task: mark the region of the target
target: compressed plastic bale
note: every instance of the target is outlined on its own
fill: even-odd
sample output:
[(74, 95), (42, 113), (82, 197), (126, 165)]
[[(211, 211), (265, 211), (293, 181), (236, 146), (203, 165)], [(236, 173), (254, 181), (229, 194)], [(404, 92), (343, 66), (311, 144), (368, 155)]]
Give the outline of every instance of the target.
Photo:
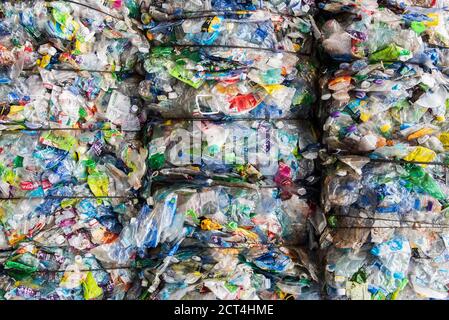
[(320, 81), (322, 106), (320, 115), (323, 123), (323, 142), (333, 157), (323, 156), (327, 168), (324, 173), (322, 200), (328, 224), (320, 239), (325, 271), (325, 289), (328, 299), (378, 300), (413, 299), (447, 299), (448, 268), (447, 257), (447, 203), (448, 195), (446, 167), (445, 124), (447, 91), (446, 87), (447, 43), (446, 11), (439, 9), (444, 2), (425, 3), (394, 1), (379, 3), (372, 1), (355, 2), (326, 1), (319, 4), (320, 8), (328, 12), (319, 30), (323, 57), (330, 58), (325, 66), (325, 76)]
[(362, 7), (350, 6), (351, 11), (342, 8), (328, 11), (339, 13), (334, 18), (327, 20), (321, 27), (321, 44), (324, 52), (339, 64), (329, 63), (325, 78), (320, 79), (322, 106), (321, 115), (324, 133), (324, 142), (330, 152), (340, 151), (350, 154), (368, 154), (375, 158), (399, 159), (418, 162), (443, 162), (446, 157), (445, 151), (447, 83), (448, 79), (445, 65), (446, 45), (435, 42), (434, 37), (444, 41), (447, 28), (443, 24), (445, 12), (441, 10), (428, 11), (418, 7), (411, 7), (399, 12), (384, 8), (373, 6), (368, 10), (363, 3)]
[(77, 4), (58, 1), (34, 1), (32, 6), (27, 1), (1, 3), (1, 9), (5, 17), (0, 24), (0, 90), (2, 94), (0, 119), (1, 129), (44, 128), (99, 128), (106, 122), (126, 130), (139, 130), (146, 119), (137, 91), (137, 86), (141, 79), (135, 72), (139, 70), (140, 55), (148, 51), (149, 45), (130, 21), (126, 22), (121, 18), (114, 18), (109, 15), (93, 9), (90, 1), (82, 1)]
[[(179, 49), (155, 47), (151, 52), (144, 65), (147, 75), (145, 80), (140, 84), (139, 93), (153, 113), (166, 118), (205, 118), (209, 117), (256, 118), (311, 118), (313, 104), (316, 99), (315, 94), (316, 64), (312, 59), (282, 52), (274, 53), (264, 51), (222, 48), (218, 49), (203, 48), (199, 49), (191, 48)], [(213, 58), (214, 51), (224, 57)], [(246, 61), (237, 61), (240, 57), (245, 57)], [(185, 73), (182, 77), (177, 75)]]
[(397, 10), (387, 2), (387, 7), (377, 6), (375, 2), (361, 3), (361, 6), (333, 7), (339, 3), (329, 2), (328, 12), (338, 13), (321, 26), (321, 45), (324, 52), (337, 62), (345, 61), (334, 66), (330, 65), (326, 77), (321, 80), (323, 107), (322, 114), (325, 134), (324, 142), (331, 151), (342, 151), (351, 154), (369, 154), (373, 157), (403, 159), (407, 161), (421, 162), (444, 161), (445, 153), (447, 82), (446, 68), (447, 44), (448, 35), (445, 23), (447, 13), (442, 9), (429, 10), (419, 6), (408, 7)]
[(141, 181), (146, 171), (145, 160), (147, 152), (134, 133), (126, 133), (115, 130), (106, 129), (97, 131), (59, 130), (25, 131), (19, 132), (4, 132), (0, 137), (1, 193), (3, 198), (17, 197), (76, 196), (106, 197), (111, 196), (132, 196), (141, 186)]
[(250, 10), (230, 15), (201, 16), (155, 18), (146, 24), (147, 35), (155, 46), (145, 60), (144, 67), (147, 73), (146, 80), (141, 83), (140, 94), (149, 104), (149, 109), (164, 117), (188, 118), (215, 117), (283, 118), (311, 117), (315, 96), (316, 62), (310, 57), (311, 23), (307, 18), (297, 17), (285, 17), (265, 11), (254, 11)]
[(307, 190), (297, 190), (299, 186), (316, 182), (314, 159), (317, 157), (316, 138), (309, 124), (296, 121), (280, 121), (276, 122), (264, 121), (239, 121), (223, 122), (201, 121), (167, 121), (162, 123), (153, 124), (147, 133), (149, 158), (148, 163), (152, 180), (181, 179), (190, 179), (194, 177), (201, 179), (225, 180), (231, 183), (253, 183), (260, 182), (266, 185), (277, 186), (281, 187), (286, 197), (292, 194), (304, 194)]
[(145, 0), (136, 0), (114, 1), (107, 1), (107, 2), (100, 0), (82, 0), (80, 1), (76, 1), (77, 4), (85, 6), (89, 6), (91, 9), (95, 10), (99, 13), (108, 14), (112, 16), (123, 20), (136, 19), (139, 17), (139, 6), (143, 4)]
[[(439, 245), (440, 251), (434, 256), (429, 259), (425, 256), (421, 256), (415, 259), (412, 259), (411, 269), (409, 277), (410, 281), (410, 286), (413, 290), (410, 296), (417, 299), (425, 298), (432, 299), (448, 299), (447, 290), (447, 284), (448, 280), (447, 273), (449, 266), (447, 258), (447, 253), (448, 235), (447, 234), (440, 234), (441, 240), (437, 245)], [(441, 250), (441, 244), (444, 243), (445, 249)]]
[(62, 197), (22, 199), (10, 200), (0, 200), (1, 217), (0, 222), (0, 248), (5, 250), (17, 247), (23, 242), (32, 241), (35, 245), (50, 247), (70, 248), (81, 251), (88, 252), (95, 247), (116, 242), (124, 227), (140, 211), (136, 200), (124, 198), (105, 198), (101, 199), (76, 197), (67, 194), (67, 198)]
[(449, 35), (447, 31), (446, 20), (447, 11), (438, 9), (429, 9), (418, 7), (407, 7), (402, 12), (398, 12), (393, 8), (378, 7), (375, 2), (371, 6), (351, 7), (348, 14), (346, 10), (338, 11), (337, 15), (325, 22), (321, 27), (322, 45), (325, 51), (334, 59), (347, 61), (355, 59), (366, 58), (372, 61), (408, 61), (423, 64), (429, 67), (439, 66), (440, 55), (443, 61), (447, 51)]
[(123, 260), (124, 268), (115, 263), (101, 265), (90, 252), (97, 247), (119, 241), (121, 231), (138, 211), (136, 196), (144, 174), (146, 153), (137, 134), (125, 131), (139, 131), (146, 120), (137, 93), (139, 78), (133, 75), (139, 68), (138, 64), (140, 53), (148, 52), (149, 45), (133, 25), (132, 19), (138, 16), (137, 3), (132, 0), (121, 2), (81, 1), (77, 3), (62, 1), (37, 1), (3, 2), (0, 6), (2, 17), (0, 24), (0, 52), (1, 157), (0, 241), (1, 255), (0, 299), (55, 299), (62, 300), (123, 299), (132, 285), (135, 272), (132, 255)]
[[(389, 235), (380, 240), (362, 240), (363, 246), (359, 249), (354, 249), (347, 247), (330, 246), (326, 252), (326, 283), (327, 293), (331, 299), (339, 298), (361, 300), (391, 300), (402, 299), (407, 300), (420, 299), (447, 299), (448, 266), (447, 255), (447, 228), (441, 227), (406, 228), (392, 225), (377, 227), (383, 231), (388, 227)], [(350, 229), (363, 228), (363, 225), (352, 223)], [(360, 241), (361, 238), (352, 233), (351, 237), (352, 241)], [(371, 235), (375, 232), (376, 226), (371, 228)], [(342, 229), (336, 232), (344, 232)]]
[(29, 243), (20, 247), (9, 255), (4, 263), (4, 268), (0, 277), (0, 292), (5, 300), (104, 300), (122, 300), (131, 287), (136, 276), (135, 271), (127, 267), (111, 266), (102, 265), (94, 256), (88, 253), (79, 254), (67, 248), (42, 247)]
[(324, 142), (330, 151), (340, 150), (350, 154), (368, 154), (372, 157), (390, 159), (394, 158), (420, 162), (444, 161), (446, 157), (446, 138), (447, 133), (446, 116), (446, 101), (448, 92), (446, 88), (447, 77), (441, 73), (435, 70), (429, 73), (416, 65), (400, 63), (378, 63), (369, 65), (363, 61), (359, 60), (347, 65), (340, 64), (341, 68), (322, 80), (323, 95), (330, 99), (323, 102), (324, 134)]
[(235, 249), (213, 248), (205, 249), (192, 244), (191, 246), (181, 247), (177, 253), (160, 263), (156, 269), (152, 268), (144, 271), (146, 285), (141, 290), (141, 299), (172, 300), (266, 300), (296, 299), (300, 300), (319, 299), (320, 295), (317, 274), (317, 267), (312, 257), (304, 249), (297, 247), (268, 247), (258, 246), (249, 248)]
[(340, 157), (340, 163), (327, 174), (324, 183), (323, 196), (324, 210), (329, 211), (328, 220), (328, 227), (321, 237), (321, 246), (324, 252), (326, 291), (330, 298), (360, 299), (447, 299), (446, 285), (449, 280), (447, 276), (447, 222), (446, 211), (448, 193), (444, 168), (437, 166), (422, 166), (418, 164), (378, 163), (370, 163), (369, 159), (352, 156)]
[(349, 211), (350, 206), (370, 212), (382, 214), (403, 216), (408, 215), (416, 215), (416, 218), (435, 219), (443, 219), (442, 210), (447, 204), (448, 189), (446, 182), (445, 167), (434, 165), (424, 165), (409, 163), (383, 163), (371, 162), (366, 158), (354, 156), (344, 156), (332, 167), (327, 172), (324, 182), (322, 195), (325, 212), (336, 207)]
[(405, 1), (399, 0), (390, 0), (385, 3), (389, 6), (394, 7), (401, 9), (405, 9), (408, 7), (420, 7), (425, 8), (444, 9), (447, 5), (447, 1), (445, 0), (427, 1), (403, 0)]
[[(75, 173), (70, 179), (76, 187), (62, 190), (43, 191), (45, 199), (25, 200), (19, 205), (9, 203), (3, 207), (7, 213), (0, 229), (0, 245), (20, 245), (18, 256), (1, 262), (6, 271), (0, 278), (0, 295), (8, 299), (127, 299), (125, 292), (131, 290), (131, 298), (137, 298), (138, 281), (131, 280), (133, 269), (113, 268), (117, 265), (133, 263), (134, 256), (147, 257), (147, 249), (153, 247), (153, 233), (158, 232), (153, 223), (146, 224), (148, 216), (165, 217), (157, 210), (161, 207), (163, 192), (147, 200), (156, 202), (156, 207), (143, 206), (139, 215), (135, 216), (136, 208), (118, 198), (136, 195), (145, 166), (138, 164), (146, 153), (137, 142), (127, 142), (127, 155), (117, 155), (117, 144), (104, 137), (87, 138), (88, 158), (95, 153), (94, 160), (83, 163), (88, 175)], [(148, 109), (164, 117), (190, 117), (219, 115), (255, 118), (284, 118), (309, 117), (314, 99), (315, 63), (306, 57), (295, 58), (295, 53), (308, 54), (311, 42), (310, 21), (307, 15), (314, 12), (314, 4), (306, 1), (266, 1), (248, 4), (213, 1), (204, 5), (215, 10), (230, 9), (255, 11), (216, 18), (211, 26), (219, 19), (228, 29), (235, 28), (244, 41), (254, 44), (268, 55), (253, 53), (254, 49), (235, 48), (231, 51), (211, 49), (179, 51), (178, 44), (189, 45), (178, 27), (165, 29), (170, 24), (154, 19), (147, 37), (158, 37), (153, 43), (161, 41), (172, 44), (177, 49), (163, 59), (159, 56), (146, 63), (147, 81), (142, 83), (140, 93), (150, 103)], [(33, 13), (23, 6), (6, 6), (10, 16), (20, 20), (19, 30), (30, 43), (10, 50), (10, 43), (6, 53), (21, 58), (8, 65), (2, 81), (13, 86), (21, 81), (18, 75), (25, 64), (27, 69), (37, 65), (51, 102), (47, 118), (42, 105), (35, 112), (51, 126), (91, 129), (138, 130), (146, 118), (136, 114), (133, 83), (122, 83), (134, 70), (139, 71), (140, 54), (148, 52), (148, 47), (134, 30), (128, 17), (135, 18), (138, 3), (134, 1), (106, 2), (92, 0), (65, 6), (65, 2), (36, 3)], [(269, 213), (276, 222), (264, 225), (241, 216), (238, 222), (257, 229), (258, 240), (250, 244), (269, 243), (304, 243), (306, 235), (304, 228), (314, 203), (299, 197), (309, 192), (303, 185), (313, 184), (317, 179), (315, 173), (316, 137), (307, 125), (278, 123), (259, 126), (265, 135), (261, 153), (256, 146), (256, 161), (245, 159), (225, 158), (235, 165), (222, 167), (214, 157), (218, 151), (213, 136), (223, 134), (223, 128), (208, 132), (209, 153), (207, 157), (194, 167), (168, 163), (160, 170), (159, 165), (165, 161), (158, 152), (148, 163), (153, 166), (149, 172), (150, 182), (172, 183), (182, 174), (183, 178), (198, 178), (188, 187), (200, 196), (192, 195), (188, 203), (207, 194), (225, 194), (229, 197), (241, 192), (238, 188), (263, 179), (270, 189), (256, 191), (251, 189), (242, 197), (245, 203), (271, 199), (277, 209)], [(219, 279), (214, 275), (197, 284), (204, 288), (196, 294), (209, 290), (218, 298), (311, 299), (319, 298), (315, 267), (307, 261), (308, 253), (292, 248), (261, 246), (253, 249), (249, 244), (254, 238), (249, 231), (236, 227), (247, 247), (216, 257), (217, 248), (204, 253), (204, 259), (216, 258)], [(229, 90), (252, 91), (252, 97), (234, 97), (232, 109), (225, 106), (223, 95), (218, 102), (200, 101), (201, 110), (192, 109), (195, 92), (186, 90), (183, 62), (194, 63), (200, 68), (215, 69), (207, 77), (202, 94), (208, 92), (216, 79)], [(61, 277), (52, 275), (51, 263), (35, 270), (26, 264), (31, 261), (37, 262), (23, 251), (40, 252), (35, 245), (54, 246), (56, 241), (60, 248), (46, 248), (45, 260), (52, 250), (72, 261)], [(185, 247), (195, 239), (199, 241), (187, 252), (198, 252), (210, 237), (200, 227), (188, 224), (181, 229), (189, 231), (189, 237), (182, 243)], [(31, 120), (19, 112), (19, 116), (5, 119), (5, 123), (14, 129), (46, 127), (39, 117)], [(67, 152), (71, 159), (73, 150), (65, 150), (66, 134), (39, 136), (39, 143)], [(93, 70), (75, 75), (59, 73), (59, 67), (116, 71), (111, 77), (97, 77)], [(150, 65), (160, 65), (169, 70), (173, 61), (180, 64), (170, 71), (176, 82), (170, 90), (162, 80), (167, 72)], [(173, 98), (173, 92), (185, 94), (184, 99), (168, 105), (153, 103), (167, 93)], [(157, 249), (174, 246), (163, 260), (178, 263), (169, 259), (181, 243), (179, 238), (159, 245)], [(232, 34), (213, 34), (219, 44), (232, 46)], [(67, 196), (69, 192), (80, 197), (86, 196), (88, 203), (54, 199)], [(252, 135), (245, 133), (224, 140), (229, 145), (242, 138), (247, 145)], [(42, 212), (51, 213), (62, 228), (50, 228), (52, 218), (43, 221)], [(159, 13), (152, 9), (153, 18), (178, 6), (165, 2)], [(93, 104), (101, 109), (87, 119), (83, 111)], [(86, 150), (84, 146), (73, 154), (77, 167)], [(172, 134), (164, 126), (154, 125), (152, 133)], [(181, 199), (178, 206), (183, 207), (184, 192), (177, 189), (170, 193)], [(246, 69), (226, 76), (226, 68), (237, 66)], [(115, 148), (112, 157), (105, 150), (102, 139)], [(85, 43), (84, 27), (88, 28), (95, 36)], [(259, 206), (251, 214), (260, 219), (265, 208)], [(10, 210), (17, 206), (30, 214), (17, 215)], [(301, 139), (295, 138), (297, 127), (305, 131)], [(224, 284), (220, 275), (227, 272), (231, 280)], [(79, 107), (71, 103), (73, 94), (78, 95)], [(39, 186), (36, 194), (27, 192), (25, 196), (42, 196)], [(203, 21), (203, 17), (189, 17), (190, 22)], [(235, 123), (223, 124), (225, 130), (236, 127)], [(152, 53), (164, 53), (165, 47), (158, 47)], [(179, 6), (188, 11), (190, 4), (185, 2)], [(36, 54), (35, 37), (39, 37), (39, 48)], [(281, 225), (282, 235), (272, 235)], [(99, 90), (89, 91), (92, 81)], [(265, 40), (269, 47), (260, 47), (261, 39)], [(240, 125), (237, 131), (248, 127), (248, 122)], [(219, 181), (225, 179), (221, 187), (209, 178)], [(194, 56), (198, 56), (205, 62), (200, 65)], [(203, 219), (203, 226), (215, 224)], [(236, 270), (226, 268), (227, 260)], [(239, 86), (225, 83), (237, 80)], [(230, 52), (235, 58), (225, 61)], [(174, 29), (173, 38), (165, 37)], [(204, 34), (192, 40), (204, 40)], [(11, 178), (8, 167), (6, 182)], [(247, 57), (242, 60), (236, 57), (242, 54)], [(163, 87), (157, 91), (154, 82)], [(166, 298), (168, 287), (160, 298)], [(68, 243), (58, 242), (63, 236)], [(43, 26), (33, 20), (47, 22)], [(170, 150), (172, 143), (162, 147)], [(270, 168), (262, 170), (267, 161)], [(60, 99), (62, 93), (66, 93), (66, 99)], [(254, 12), (261, 9), (271, 13)], [(102, 19), (100, 11), (108, 14)], [(122, 194), (112, 192), (126, 189)], [(27, 206), (25, 201), (37, 202)], [(241, 153), (237, 144), (234, 151)], [(269, 156), (263, 154), (275, 149)], [(263, 68), (269, 62), (271, 68)], [(32, 53), (25, 56), (21, 51)], [(31, 240), (33, 244), (21, 243)]]
[(251, 12), (252, 11), (262, 10), (266, 12), (281, 13), (287, 15), (301, 16), (316, 13), (316, 6), (314, 1), (290, 0), (270, 1), (272, 0), (254, 1), (216, 0), (190, 0), (186, 1), (172, 0), (149, 0), (145, 9), (157, 10), (168, 15), (173, 14), (203, 14), (204, 12), (215, 11), (219, 12), (238, 11), (246, 10)]
[(210, 187), (201, 187), (193, 185), (159, 188), (153, 195), (153, 208), (150, 213), (143, 210), (136, 219), (139, 226), (136, 235), (138, 245), (143, 248), (157, 247), (161, 242), (174, 243), (185, 237), (198, 239), (198, 245), (217, 247), (244, 247), (248, 245), (263, 244), (277, 244), (292, 245), (307, 244), (310, 228), (309, 221), (314, 215), (318, 215), (316, 203), (311, 199), (306, 199), (294, 196), (284, 202), (280, 197), (280, 191), (275, 188), (249, 189), (217, 185)]
[(8, 82), (15, 78), (23, 68), (30, 68), (36, 66), (52, 70), (55, 66), (74, 69), (86, 69), (102, 71), (121, 71), (132, 70), (135, 66), (139, 52), (148, 52), (148, 44), (133, 25), (131, 20), (94, 10), (89, 1), (81, 1), (77, 3), (61, 1), (22, 1), (18, 2), (3, 2), (1, 8), (5, 17), (1, 24), (0, 42), (2, 55), (13, 56), (5, 63), (1, 63), (3, 71), (2, 82)]
[(0, 122), (2, 130), (16, 130), (26, 128), (37, 129), (58, 128), (65, 129), (72, 128), (99, 129), (109, 125), (116, 128), (129, 131), (137, 131), (142, 128), (146, 118), (140, 99), (135, 93), (140, 79), (136, 77), (118, 77), (111, 73), (64, 71), (39, 69), (39, 75), (30, 73), (19, 77), (9, 85), (0, 85), (0, 89), (3, 94), (0, 102), (2, 109)]
[(209, 46), (244, 47), (248, 47), (261, 50), (282, 50), (300, 53), (310, 53), (310, 43), (311, 39), (310, 30), (310, 22), (300, 17), (281, 17), (280, 15), (256, 11), (258, 12), (244, 12), (240, 18), (238, 14), (234, 14), (234, 17), (225, 15), (222, 17), (218, 16), (213, 19), (206, 17), (190, 17), (186, 20), (176, 19), (165, 21), (152, 21), (147, 27), (152, 39), (156, 43), (161, 43), (165, 45), (195, 46), (199, 45)]
[(49, 118), (48, 109), (50, 101), (50, 96), (44, 86), (40, 77), (36, 75), (31, 75), (29, 76), (20, 77), (14, 84), (4, 84), (0, 85), (0, 89), (1, 93), (0, 97), (1, 111), (1, 128), (4, 130), (8, 128), (14, 128), (16, 124), (24, 123), (30, 118), (37, 126), (41, 125), (48, 126), (48, 120)]
[[(444, 226), (447, 222), (446, 212), (448, 189), (445, 182), (446, 178), (444, 168), (437, 166), (426, 166), (425, 168), (418, 164), (378, 163), (370, 163), (369, 159), (352, 156), (340, 157), (341, 161), (328, 171), (324, 180), (322, 198), (323, 208), (328, 214), (328, 221), (330, 226), (338, 225), (342, 218), (345, 226), (351, 228), (351, 223), (357, 223), (352, 230), (345, 230), (337, 237), (342, 246), (350, 246), (355, 249), (360, 248), (371, 233), (371, 238), (375, 237), (376, 232), (379, 232), (378, 237), (382, 237), (387, 230), (377, 230), (376, 226), (388, 225), (394, 228), (404, 225), (408, 227), (419, 226), (425, 227)], [(360, 237), (361, 241), (355, 241), (351, 238), (344, 238), (345, 234), (349, 235), (353, 234)], [(366, 223), (365, 230), (356, 227), (360, 227), (359, 223)]]

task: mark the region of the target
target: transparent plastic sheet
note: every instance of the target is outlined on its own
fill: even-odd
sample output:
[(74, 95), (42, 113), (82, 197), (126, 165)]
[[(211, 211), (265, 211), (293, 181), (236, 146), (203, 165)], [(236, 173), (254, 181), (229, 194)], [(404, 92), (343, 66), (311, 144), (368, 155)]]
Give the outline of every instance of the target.
[(194, 242), (182, 247), (173, 255), (167, 256), (152, 268), (144, 270), (143, 288), (141, 290), (141, 298), (146, 299), (167, 300), (165, 299), (184, 300), (281, 300), (295, 299), (299, 300), (316, 299), (320, 298), (316, 261), (307, 251), (299, 247), (274, 247), (260, 246), (237, 249), (215, 248), (203, 248)]

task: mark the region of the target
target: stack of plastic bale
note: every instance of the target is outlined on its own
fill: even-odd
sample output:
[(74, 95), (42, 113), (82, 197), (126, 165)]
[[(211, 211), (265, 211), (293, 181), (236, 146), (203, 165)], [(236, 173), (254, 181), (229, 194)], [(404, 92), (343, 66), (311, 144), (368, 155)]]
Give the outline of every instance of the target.
[[(138, 194), (146, 168), (147, 153), (138, 133), (146, 120), (137, 92), (141, 79), (136, 72), (139, 54), (148, 53), (148, 43), (135, 29), (129, 16), (134, 12), (124, 5), (109, 8), (96, 6), (90, 1), (67, 2), (63, 1), (13, 1), (1, 3), (0, 40), (1, 90), (0, 161), (0, 264), (0, 299), (123, 299), (131, 287), (136, 276), (134, 257), (120, 263), (109, 261), (95, 250), (122, 240), (122, 232), (139, 210)], [(126, 2), (132, 10), (132, 0)]]
[[(86, 5), (76, 4), (69, 4), (63, 1), (32, 1), (4, 2), (1, 10), (5, 18), (0, 22), (1, 104), (2, 108), (1, 117), (2, 128), (9, 126), (13, 129), (32, 128), (106, 128), (110, 124), (126, 130), (140, 130), (140, 123), (145, 122), (136, 88), (141, 79), (135, 70), (141, 68), (138, 59), (149, 50), (148, 44), (138, 31), (133, 30), (128, 18), (119, 18), (105, 11), (94, 10), (87, 0)], [(122, 12), (127, 8), (123, 5)]]
[(428, 7), (418, 7), (426, 3), (396, 3), (379, 4), (374, 1), (354, 2), (331, 1), (318, 4), (323, 11), (323, 20), (318, 22), (324, 61), (329, 61), (323, 71), (324, 77), (320, 79), (322, 108), (323, 141), (327, 148), (322, 158), (327, 169), (324, 175), (322, 199), (329, 226), (320, 238), (325, 260), (326, 288), (329, 298), (347, 299), (448, 299), (449, 278), (448, 187), (447, 171), (448, 130), (446, 117), (449, 94), (447, 85), (449, 79), (446, 74), (448, 37), (447, 12), (439, 7), (440, 3), (434, 2)]
[(155, 120), (147, 127), (148, 171), (144, 194), (148, 203), (135, 222), (134, 236), (142, 267), (146, 266), (139, 293), (140, 299), (319, 299), (318, 271), (308, 245), (322, 216), (317, 207), (317, 191), (314, 187), (319, 179), (315, 166), (318, 151), (317, 138), (311, 123), (315, 99), (316, 64), (311, 55), (311, 23), (309, 17), (316, 11), (313, 3), (304, 1), (150, 1), (150, 5), (143, 8), (142, 20), (146, 35), (153, 45), (143, 65), (148, 74), (138, 90)]

